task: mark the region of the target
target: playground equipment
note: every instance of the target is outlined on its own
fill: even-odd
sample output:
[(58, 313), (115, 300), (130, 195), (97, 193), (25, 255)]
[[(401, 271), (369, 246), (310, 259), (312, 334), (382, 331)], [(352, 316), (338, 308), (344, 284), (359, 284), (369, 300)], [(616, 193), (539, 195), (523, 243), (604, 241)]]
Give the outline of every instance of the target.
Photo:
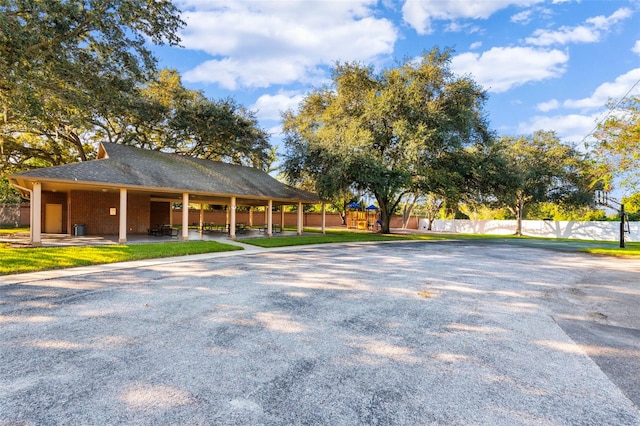
[(360, 210), (361, 208), (360, 204), (352, 202), (347, 205), (347, 229), (367, 230), (367, 221), (366, 212)]
[(347, 220), (347, 229), (369, 230), (374, 232), (377, 228), (378, 222), (378, 208), (373, 204), (369, 206), (363, 211), (361, 205), (355, 202), (351, 202), (346, 206), (347, 210), (346, 214)]
[(366, 208), (367, 218), (367, 229), (371, 231), (374, 231), (378, 229), (378, 224), (379, 220), (378, 215), (379, 208), (372, 204)]

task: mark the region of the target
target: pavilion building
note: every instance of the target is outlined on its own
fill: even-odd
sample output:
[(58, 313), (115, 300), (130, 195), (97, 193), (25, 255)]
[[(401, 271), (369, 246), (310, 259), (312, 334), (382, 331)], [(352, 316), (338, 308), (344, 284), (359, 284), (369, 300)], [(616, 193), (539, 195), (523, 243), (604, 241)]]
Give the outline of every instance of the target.
[(22, 196), (30, 200), (30, 239), (33, 246), (41, 246), (42, 233), (71, 234), (74, 224), (84, 224), (86, 235), (118, 235), (118, 242), (125, 243), (130, 234), (146, 234), (155, 224), (171, 223), (172, 203), (182, 203), (181, 239), (188, 240), (188, 204), (199, 204), (202, 210), (206, 204), (229, 206), (229, 237), (235, 238), (237, 206), (266, 207), (266, 233), (271, 237), (273, 226), (272, 210), (274, 206), (296, 205), (298, 214), (297, 225), (298, 234), (302, 233), (303, 204), (322, 204), (324, 233), (324, 204), (317, 195), (283, 184), (262, 170), (244, 166), (213, 161), (110, 143), (101, 143), (95, 160), (19, 172), (9, 176), (9, 182), (21, 192)]

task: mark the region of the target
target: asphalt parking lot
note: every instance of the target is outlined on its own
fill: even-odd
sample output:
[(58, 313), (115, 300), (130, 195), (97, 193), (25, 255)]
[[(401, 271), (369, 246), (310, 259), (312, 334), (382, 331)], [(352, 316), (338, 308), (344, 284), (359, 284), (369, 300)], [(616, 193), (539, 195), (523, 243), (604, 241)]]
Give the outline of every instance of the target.
[(86, 273), (0, 285), (0, 425), (102, 424), (259, 425), (365, 425), (490, 424), (495, 425), (640, 424), (640, 261), (507, 245), (452, 241), (322, 246), (194, 258), (126, 269), (94, 269)]

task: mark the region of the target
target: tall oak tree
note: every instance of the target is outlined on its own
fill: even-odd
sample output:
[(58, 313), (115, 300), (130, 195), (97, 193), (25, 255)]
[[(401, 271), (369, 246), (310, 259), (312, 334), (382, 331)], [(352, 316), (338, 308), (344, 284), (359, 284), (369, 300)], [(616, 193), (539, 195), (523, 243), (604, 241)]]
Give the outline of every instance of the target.
[(318, 193), (327, 199), (348, 189), (373, 195), (380, 208), (382, 233), (390, 233), (390, 220), (405, 194), (438, 192), (446, 194), (458, 193), (466, 189), (454, 185), (463, 175), (472, 176), (471, 164), (459, 158), (483, 154), (492, 139), (483, 109), (487, 94), (469, 76), (457, 76), (450, 70), (451, 51), (434, 48), (418, 59), (407, 59), (397, 67), (377, 72), (371, 67), (355, 63), (340, 63), (334, 66), (331, 86), (316, 89), (307, 95), (297, 111), (288, 111), (283, 115), (286, 151), (284, 165), (286, 177), (293, 183), (310, 179), (314, 182)]

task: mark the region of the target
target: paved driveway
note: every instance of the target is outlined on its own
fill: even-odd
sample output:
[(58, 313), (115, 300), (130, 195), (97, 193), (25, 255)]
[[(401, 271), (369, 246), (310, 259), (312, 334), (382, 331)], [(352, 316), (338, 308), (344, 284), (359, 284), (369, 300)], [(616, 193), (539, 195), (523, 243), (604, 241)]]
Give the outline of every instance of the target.
[(638, 381), (639, 340), (640, 262), (477, 242), (408, 242), (314, 247), (284, 251), (258, 252), (103, 272), (0, 286), (0, 425), (15, 424), (210, 424), (233, 425), (262, 424), (390, 425), (447, 424), (597, 424), (640, 425)]

